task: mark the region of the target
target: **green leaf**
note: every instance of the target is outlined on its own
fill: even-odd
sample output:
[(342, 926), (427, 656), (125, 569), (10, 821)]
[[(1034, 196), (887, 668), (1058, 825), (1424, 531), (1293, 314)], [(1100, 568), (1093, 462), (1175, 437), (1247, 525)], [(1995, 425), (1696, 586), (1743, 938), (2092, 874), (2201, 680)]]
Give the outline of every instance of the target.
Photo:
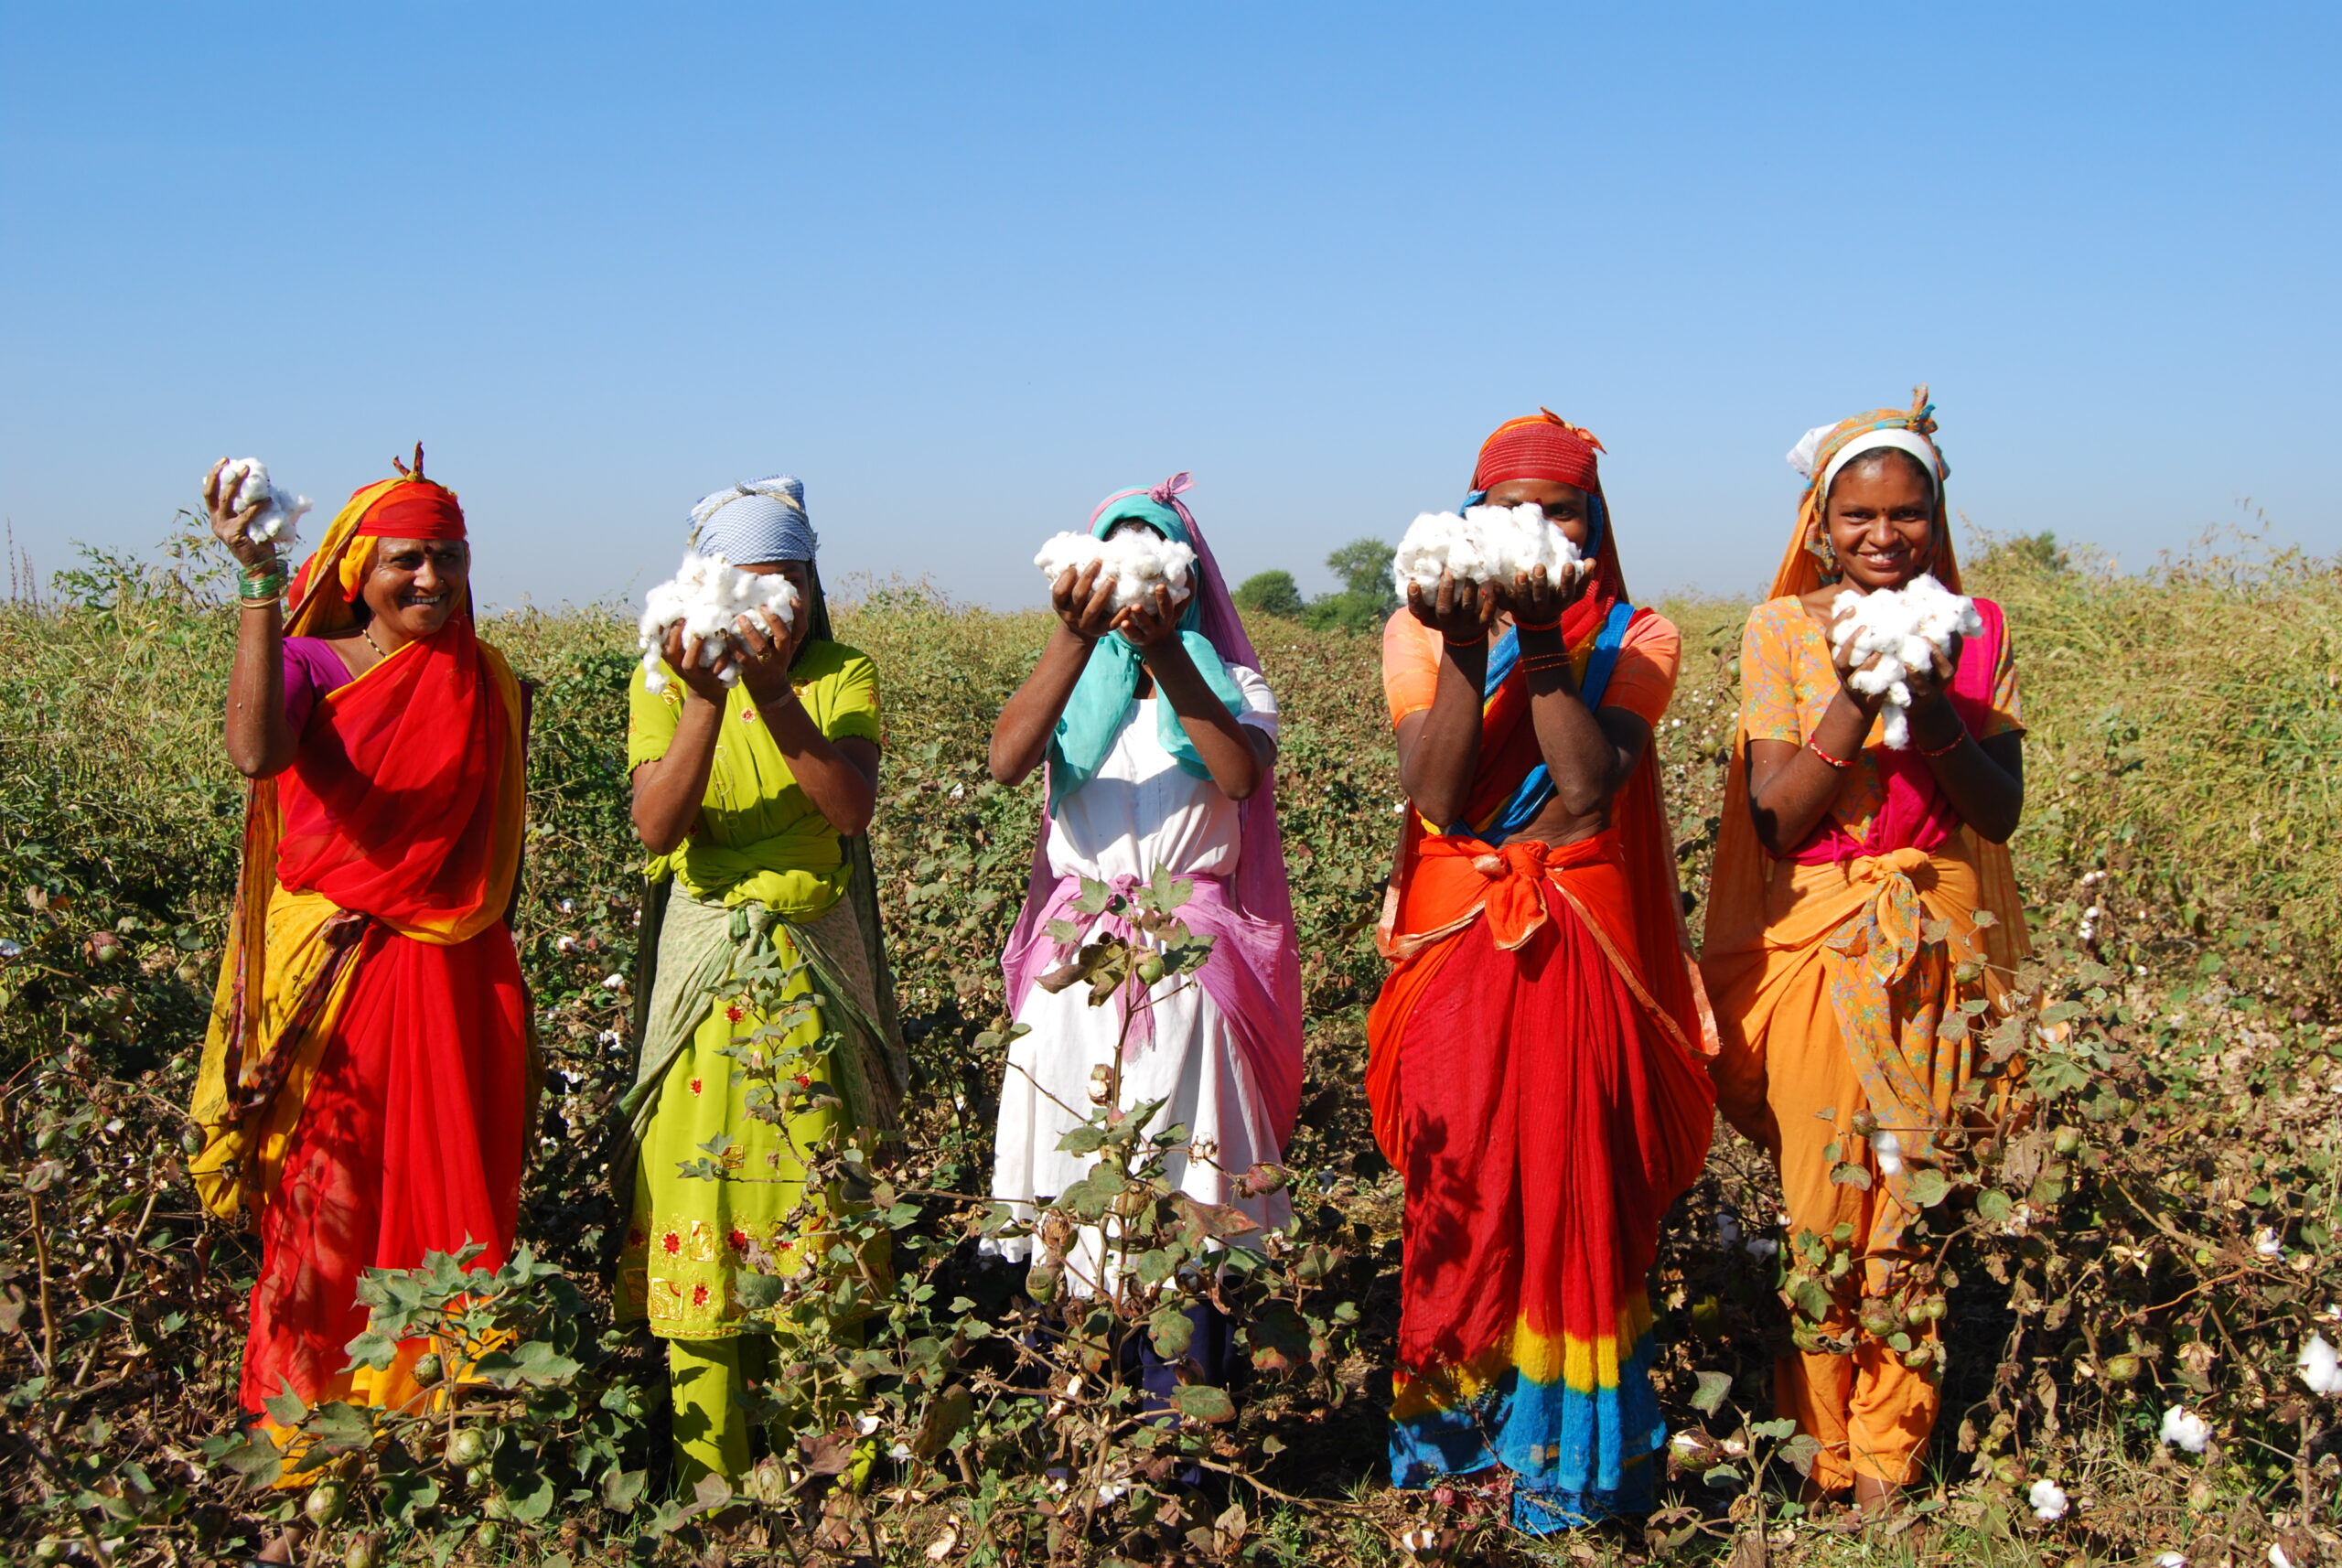
[(743, 1270), (735, 1273), (732, 1281), (733, 1292), (744, 1308), (752, 1311), (768, 1310), (780, 1300), (786, 1283), (778, 1276)]
[(1310, 1358), (1312, 1337), (1308, 1325), (1293, 1305), (1281, 1301), (1271, 1301), (1255, 1311), (1245, 1323), (1244, 1332), (1255, 1366), (1269, 1372), (1293, 1371), (1307, 1364)]
[(1226, 1391), (1208, 1384), (1192, 1384), (1175, 1389), (1170, 1402), (1181, 1414), (1205, 1423), (1222, 1423), (1233, 1420), (1236, 1413), (1232, 1400)]
[(1783, 1417), (1753, 1423), (1749, 1428), (1752, 1436), (1773, 1442), (1783, 1442), (1794, 1435), (1797, 1430), (1797, 1423), (1793, 1418)]
[(1975, 1208), (1979, 1218), (1987, 1223), (1997, 1226), (2007, 1220), (2014, 1208), (2014, 1201), (2007, 1192), (1994, 1188), (1988, 1188), (1980, 1192), (1976, 1199)]
[(1690, 1402), (1693, 1408), (1707, 1415), (1715, 1415), (1732, 1391), (1733, 1379), (1730, 1374), (1714, 1370), (1703, 1370), (1697, 1373), (1698, 1386)]
[(435, 1477), (420, 1471), (400, 1471), (383, 1474), (381, 1499), (386, 1517), (404, 1524), (413, 1524), (415, 1514), (437, 1506), (440, 1499), (440, 1488)]
[(1913, 1173), (1906, 1186), (1908, 1201), (1920, 1208), (1931, 1208), (1942, 1202), (1950, 1195), (1950, 1184), (1940, 1170), (1925, 1168)]
[(307, 1416), (309, 1406), (292, 1390), (288, 1379), (282, 1393), (263, 1398), (263, 1404), (267, 1413), (278, 1426), (289, 1428), (297, 1426)]
[(374, 1435), (373, 1420), (370, 1412), (338, 1400), (317, 1408), (306, 1423), (305, 1429), (332, 1453), (352, 1452), (371, 1446)]
[(1819, 1280), (1810, 1276), (1800, 1276), (1791, 1283), (1790, 1292), (1793, 1303), (1801, 1316), (1818, 1324), (1828, 1319), (1835, 1306), (1834, 1299), (1828, 1288)]
[(645, 1469), (625, 1470), (614, 1466), (603, 1475), (600, 1490), (604, 1505), (619, 1514), (630, 1514), (639, 1503), (647, 1486), (648, 1473)]
[(1149, 1317), (1147, 1326), (1150, 1340), (1156, 1354), (1166, 1360), (1176, 1360), (1185, 1355), (1192, 1340), (1194, 1322), (1176, 1299), (1163, 1301)]

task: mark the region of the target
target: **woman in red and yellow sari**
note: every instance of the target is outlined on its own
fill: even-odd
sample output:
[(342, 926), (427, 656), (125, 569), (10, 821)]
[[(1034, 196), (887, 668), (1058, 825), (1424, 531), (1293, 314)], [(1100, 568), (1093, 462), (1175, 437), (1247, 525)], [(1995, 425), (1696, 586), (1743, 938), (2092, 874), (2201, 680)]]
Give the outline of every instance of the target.
[(478, 1267), (500, 1265), (514, 1239), (533, 1058), (524, 993), (508, 921), (522, 843), (522, 696), (504, 659), (474, 635), (463, 512), (453, 492), (424, 478), (419, 446), (414, 468), (357, 491), (286, 589), (274, 543), (249, 540), (214, 467), (205, 485), (214, 527), (243, 568), (237, 646), (225, 716), (228, 756), (251, 782), (241, 878), (192, 1113), (208, 1138), (194, 1172), (204, 1202), (221, 1219), (243, 1215), (263, 1240), (241, 1396), (249, 1413), (288, 1389), (309, 1403), (336, 1399), (400, 1407), (422, 1396), (410, 1372), (425, 1344), (409, 1344), (389, 1370), (346, 1373), (348, 1343), (368, 1321), (354, 1292), (363, 1270), (416, 1266), (426, 1252), (482, 1244)]
[(1677, 678), (1678, 633), (1667, 620), (1628, 601), (1591, 435), (1543, 413), (1503, 424), (1482, 446), (1467, 504), (1539, 505), (1586, 553), (1587, 567), (1481, 588), (1444, 576), (1434, 595), (1414, 588), (1384, 633), (1384, 677), (1411, 811), (1380, 936), (1395, 966), (1370, 1017), (1369, 1090), (1378, 1141), (1405, 1180), (1402, 1313), (1391, 1413), (1392, 1479), (1404, 1487), (1499, 1466), (1511, 1474), (1514, 1524), (1538, 1533), (1649, 1511), (1664, 1428), (1649, 1378), (1653, 1344), (1647, 1285), (1662, 1214), (1699, 1175), (1709, 1143), (1714, 1098), (1703, 1059), (1713, 1041), (1689, 949), (1651, 738)]
[[(1811, 1480), (1873, 1510), (1913, 1478), (1940, 1406), (1934, 1328), (1911, 1326), (1912, 1348), (1901, 1352), (1859, 1326), (1863, 1302), (1898, 1297), (1909, 1182), (1936, 1158), (1935, 1136), (1973, 1098), (1979, 1051), (1962, 1004), (1997, 999), (2027, 940), (2007, 848), (2023, 806), (2022, 722), (2007, 626), (1997, 604), (1975, 600), (1982, 629), (1909, 682), (1908, 746), (1885, 745), (1879, 696), (1853, 689), (1847, 656), (1833, 653), (1826, 633), (1838, 598), (1900, 588), (1925, 573), (1961, 592), (1932, 409), (1923, 386), (1908, 409), (1881, 409), (1810, 432), (1789, 456), (1807, 482), (1795, 529), (1767, 601), (1752, 612), (1742, 643), (1742, 706), (1709, 898), (1703, 963), (1723, 1038), (1714, 1068), (1724, 1118), (1776, 1160), (1792, 1232), (1849, 1233), (1853, 1262), (1827, 1321), (1776, 1367), (1777, 1408), (1822, 1444)], [(1866, 1172), (1859, 1184), (1832, 1179), (1840, 1159)]]

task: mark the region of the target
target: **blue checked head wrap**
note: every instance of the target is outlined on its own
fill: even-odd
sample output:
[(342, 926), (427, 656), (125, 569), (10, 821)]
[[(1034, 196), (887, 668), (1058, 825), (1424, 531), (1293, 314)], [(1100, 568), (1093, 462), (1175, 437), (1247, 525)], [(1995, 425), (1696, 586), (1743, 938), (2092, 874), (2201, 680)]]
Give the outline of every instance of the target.
[(747, 484), (738, 484), (708, 495), (692, 509), (693, 546), (701, 555), (719, 553), (735, 565), (788, 561), (813, 562), (819, 542), (805, 508), (802, 484), (791, 476), (777, 475)]
[(731, 486), (704, 497), (691, 510), (692, 549), (702, 555), (719, 554), (735, 566), (787, 562), (806, 563), (810, 603), (809, 640), (830, 640), (833, 636), (816, 561), (818, 538), (805, 509), (801, 481), (790, 475), (775, 475), (754, 482)]

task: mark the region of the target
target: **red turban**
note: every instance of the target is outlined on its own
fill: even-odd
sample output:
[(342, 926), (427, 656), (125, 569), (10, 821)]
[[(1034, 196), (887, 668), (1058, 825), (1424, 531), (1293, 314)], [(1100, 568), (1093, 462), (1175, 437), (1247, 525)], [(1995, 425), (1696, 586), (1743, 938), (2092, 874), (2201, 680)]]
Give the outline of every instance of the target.
[(365, 511), (353, 531), (354, 537), (414, 539), (429, 541), (466, 539), (465, 517), (454, 492), (432, 481), (415, 478), (395, 482)]
[(1470, 488), (1480, 492), (1514, 479), (1544, 479), (1595, 492), (1599, 489), (1597, 456), (1603, 447), (1590, 432), (1570, 424), (1542, 407), (1539, 414), (1512, 419), (1500, 425), (1482, 445)]

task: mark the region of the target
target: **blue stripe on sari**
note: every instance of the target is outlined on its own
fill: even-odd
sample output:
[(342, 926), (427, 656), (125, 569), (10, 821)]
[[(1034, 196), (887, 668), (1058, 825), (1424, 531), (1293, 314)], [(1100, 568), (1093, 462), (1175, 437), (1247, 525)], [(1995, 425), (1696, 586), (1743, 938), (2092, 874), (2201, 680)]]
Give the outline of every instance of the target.
[[(1501, 809), (1484, 824), (1460, 823), (1448, 830), (1451, 834), (1470, 834), (1496, 846), (1532, 822), (1557, 792), (1547, 767), (1542, 762), (1529, 773)], [(1613, 607), (1595, 641), (1586, 670), (1579, 683), (1579, 695), (1590, 710), (1598, 707), (1615, 667), (1636, 607), (1622, 601)], [(1518, 629), (1509, 628), (1490, 652), (1484, 682), (1484, 702), (1492, 696), (1520, 660)]]

